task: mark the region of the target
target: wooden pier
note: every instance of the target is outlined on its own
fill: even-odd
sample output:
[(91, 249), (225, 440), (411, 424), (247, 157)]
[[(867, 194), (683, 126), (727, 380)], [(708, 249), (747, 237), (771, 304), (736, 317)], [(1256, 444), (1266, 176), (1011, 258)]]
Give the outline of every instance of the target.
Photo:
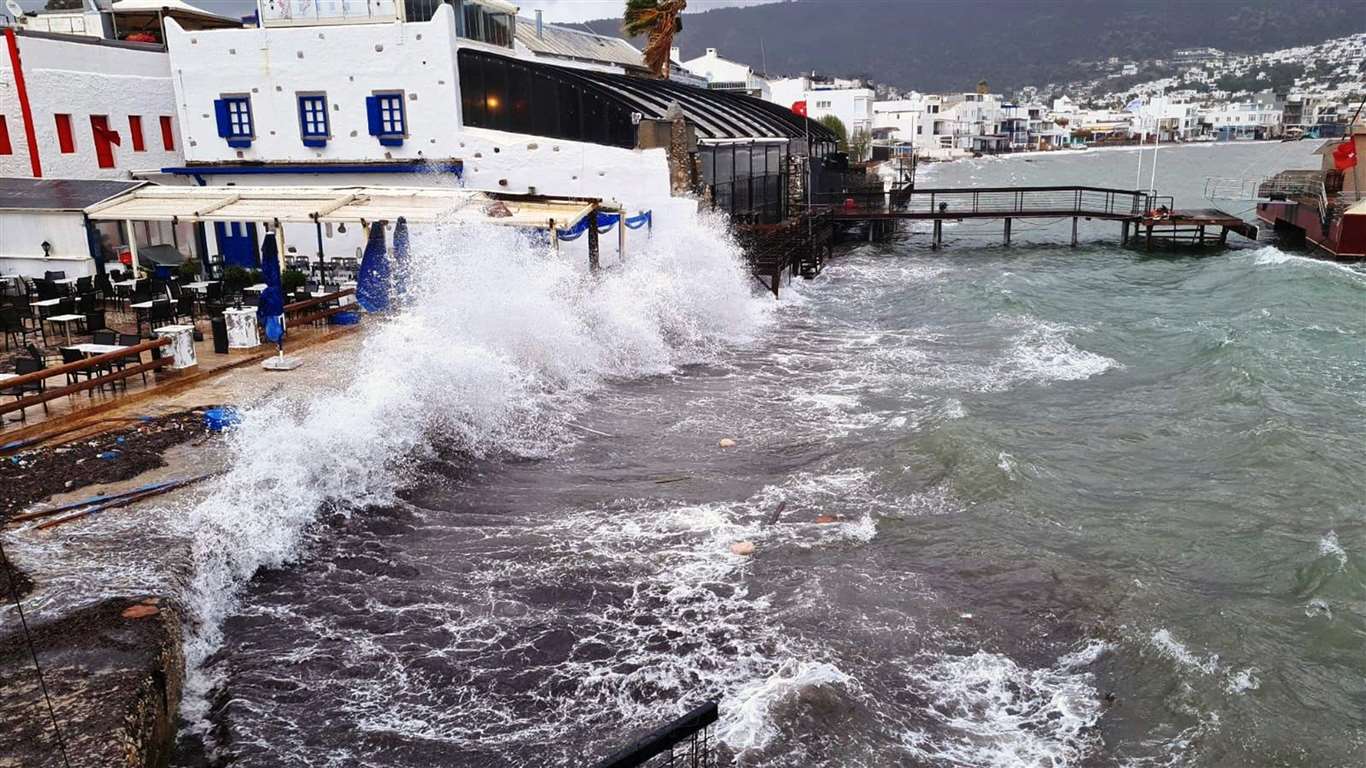
[(933, 222), (931, 245), (937, 249), (943, 245), (943, 222), (976, 219), (1002, 220), (1003, 243), (1010, 246), (1014, 219), (1071, 219), (1071, 246), (1078, 246), (1078, 226), (1081, 219), (1116, 221), (1121, 224), (1121, 244), (1152, 249), (1154, 245), (1225, 246), (1229, 231), (1255, 240), (1257, 227), (1235, 216), (1213, 209), (1173, 210), (1170, 198), (1144, 191), (1075, 185), (1017, 187), (904, 189), (883, 193), (847, 193), (842, 200), (827, 200), (823, 206), (835, 224), (867, 224), (869, 233), (890, 231), (878, 224), (903, 220)]

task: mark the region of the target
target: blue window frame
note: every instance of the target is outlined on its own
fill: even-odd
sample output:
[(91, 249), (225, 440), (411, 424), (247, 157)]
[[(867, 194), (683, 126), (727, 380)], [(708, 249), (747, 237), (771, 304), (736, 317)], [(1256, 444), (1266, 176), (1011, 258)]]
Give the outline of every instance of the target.
[(391, 92), (378, 92), (366, 99), (370, 134), (376, 137), (382, 146), (401, 146), (407, 135), (406, 118), (403, 90)]
[(238, 96), (225, 96), (214, 101), (218, 135), (226, 140), (229, 146), (240, 148), (249, 147), (255, 135), (250, 100), (249, 96), (242, 95)]
[(322, 94), (300, 94), (298, 98), (298, 111), (301, 137), (304, 145), (310, 147), (324, 147), (330, 137), (330, 128), (326, 96)]

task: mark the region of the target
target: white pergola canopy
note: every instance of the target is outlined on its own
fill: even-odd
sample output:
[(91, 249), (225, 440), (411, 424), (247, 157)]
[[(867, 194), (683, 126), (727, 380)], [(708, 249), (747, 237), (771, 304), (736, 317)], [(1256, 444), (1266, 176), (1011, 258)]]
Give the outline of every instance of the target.
[(235, 187), (145, 186), (86, 208), (85, 213), (93, 221), (266, 222), (293, 223), (325, 223), (393, 221), (402, 216), (410, 223), (466, 221), (529, 228), (571, 228), (596, 208), (615, 211), (618, 206), (583, 200), (505, 196), (496, 197), (472, 190), (392, 187)]

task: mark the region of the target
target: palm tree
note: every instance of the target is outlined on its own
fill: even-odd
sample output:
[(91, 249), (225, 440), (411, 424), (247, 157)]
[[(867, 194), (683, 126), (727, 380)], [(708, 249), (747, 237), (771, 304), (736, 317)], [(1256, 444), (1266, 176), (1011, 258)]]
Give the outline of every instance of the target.
[(669, 73), (670, 53), (674, 36), (682, 30), (682, 21), (680, 15), (687, 5), (687, 0), (626, 0), (622, 31), (632, 37), (647, 35), (647, 41), (644, 51), (644, 64), (659, 79), (666, 79)]

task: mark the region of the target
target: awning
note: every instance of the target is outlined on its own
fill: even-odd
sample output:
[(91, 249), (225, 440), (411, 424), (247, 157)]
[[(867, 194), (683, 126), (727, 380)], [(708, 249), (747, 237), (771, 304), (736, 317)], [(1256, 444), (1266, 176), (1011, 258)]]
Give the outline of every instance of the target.
[(116, 0), (110, 7), (110, 11), (119, 17), (119, 28), (141, 21), (145, 23), (154, 22), (162, 17), (175, 19), (182, 22), (189, 22), (189, 29), (242, 27), (240, 18), (218, 14), (191, 5), (183, 0)]
[(334, 187), (146, 186), (84, 209), (92, 221), (262, 222), (305, 223), (392, 221), (403, 215), (410, 223), (466, 221), (530, 228), (548, 228), (552, 219), (557, 229), (575, 225), (596, 207), (602, 210), (618, 210), (618, 206), (592, 200), (495, 194), (459, 189), (388, 187)]

